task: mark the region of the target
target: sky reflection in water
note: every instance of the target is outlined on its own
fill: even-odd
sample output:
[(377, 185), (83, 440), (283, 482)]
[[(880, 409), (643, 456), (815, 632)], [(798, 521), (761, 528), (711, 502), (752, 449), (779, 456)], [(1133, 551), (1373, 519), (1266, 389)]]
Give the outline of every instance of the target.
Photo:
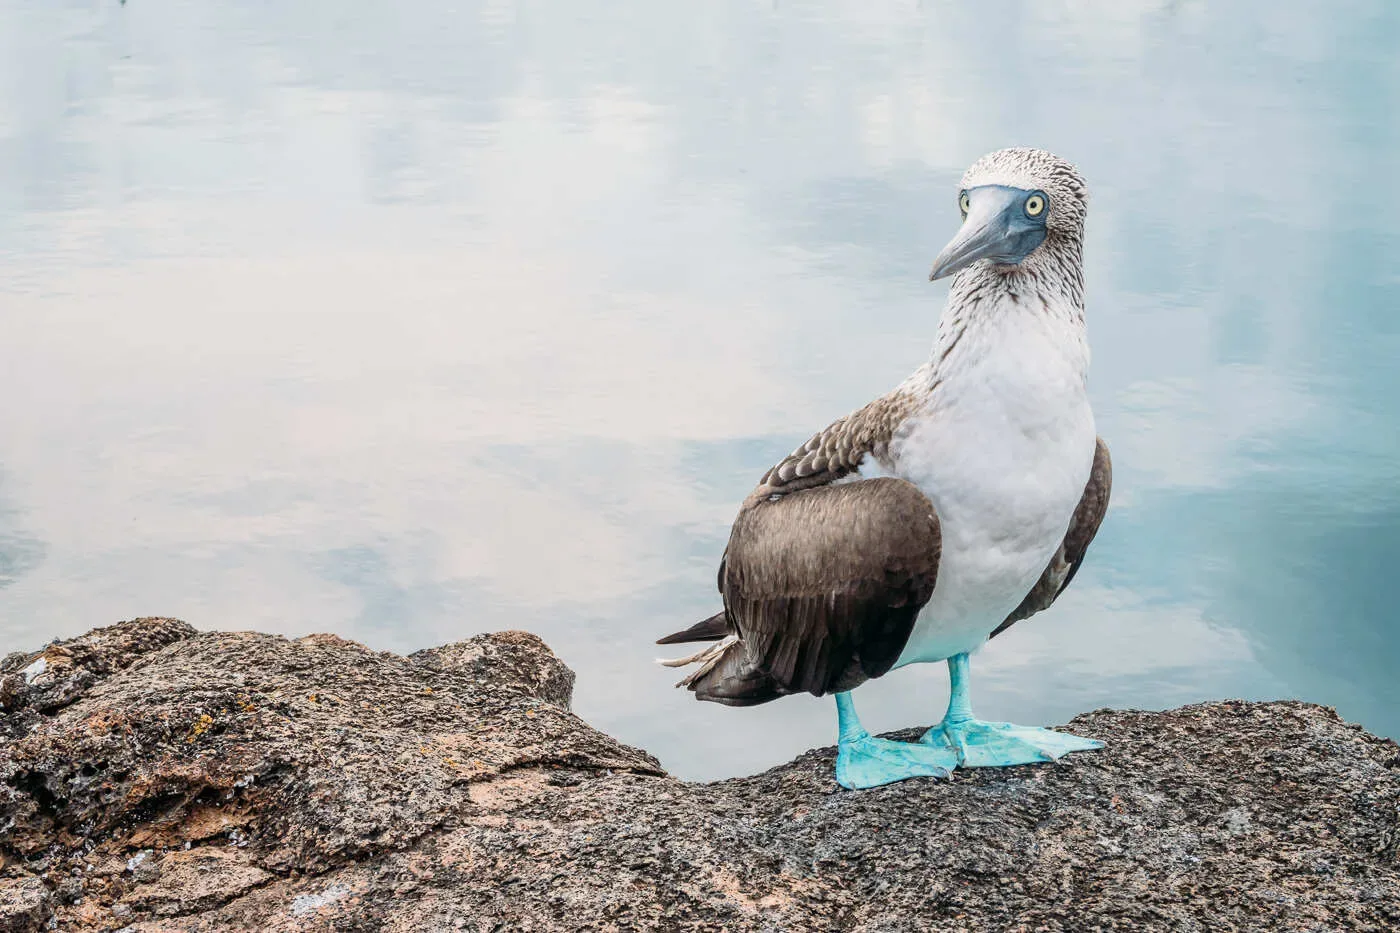
[[(978, 154), (1008, 144), (1043, 145), (1079, 162), (1094, 191), (1087, 251), (1095, 410), (1116, 459), (1114, 507), (1083, 572), (1054, 610), (998, 639), (974, 660), (974, 702), (987, 717), (1052, 723), (1095, 705), (1161, 706), (1220, 696), (1298, 696), (1326, 703), (1377, 731), (1400, 736), (1400, 633), (1390, 605), (1400, 540), (1400, 273), (1389, 181), (1400, 158), (1400, 7), (1378, 0), (1335, 12), (1300, 4), (1110, 3), (631, 4), (572, 14), (524, 3), (427, 3), (412, 17), (370, 4), (15, 3), (0, 8), (0, 393), (0, 649), (20, 649), (135, 614), (174, 614), (202, 627), (338, 632), (398, 652), (511, 626), (536, 630), (579, 672), (576, 710), (690, 778), (748, 773), (835, 738), (830, 702), (801, 697), (743, 712), (693, 702), (653, 663), (653, 638), (714, 610), (714, 569), (737, 503), (769, 465), (815, 430), (893, 385), (926, 357), (947, 286), (924, 281), (930, 261), (956, 227), (955, 180)], [(862, 688), (862, 714), (875, 729), (929, 723), (942, 712), (944, 671), (923, 665)]]

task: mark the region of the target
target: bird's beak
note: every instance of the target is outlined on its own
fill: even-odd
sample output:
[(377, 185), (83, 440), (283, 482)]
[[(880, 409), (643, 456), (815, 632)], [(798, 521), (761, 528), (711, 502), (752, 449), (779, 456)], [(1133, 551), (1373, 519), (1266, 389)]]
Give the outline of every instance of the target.
[(930, 274), (930, 282), (951, 275), (982, 259), (988, 259), (1000, 264), (1017, 263), (1043, 242), (1045, 235), (1045, 224), (1032, 221), (1024, 215), (1023, 202), (1027, 192), (1014, 188), (998, 186), (985, 186), (970, 190), (970, 210), (958, 233), (937, 257)]

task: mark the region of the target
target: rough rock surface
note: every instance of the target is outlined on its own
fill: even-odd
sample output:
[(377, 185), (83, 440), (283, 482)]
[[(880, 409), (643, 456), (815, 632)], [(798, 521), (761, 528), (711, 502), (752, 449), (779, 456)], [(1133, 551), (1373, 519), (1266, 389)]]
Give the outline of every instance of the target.
[(758, 776), (696, 785), (668, 777), (653, 758), (589, 727), (567, 710), (573, 676), (534, 635), (506, 631), (400, 658), (325, 634), (294, 640), (258, 634), (200, 633), (173, 619), (138, 619), (0, 662), (0, 930), (220, 931), (653, 930), (775, 931), (1400, 930), (1400, 751), (1326, 709), (1299, 703), (1213, 703), (1160, 713), (1100, 711), (1073, 720), (1074, 731), (1108, 740), (1107, 749), (1045, 766), (958, 772), (951, 781), (918, 780), (865, 792), (843, 792), (832, 781), (832, 749), (817, 750)]

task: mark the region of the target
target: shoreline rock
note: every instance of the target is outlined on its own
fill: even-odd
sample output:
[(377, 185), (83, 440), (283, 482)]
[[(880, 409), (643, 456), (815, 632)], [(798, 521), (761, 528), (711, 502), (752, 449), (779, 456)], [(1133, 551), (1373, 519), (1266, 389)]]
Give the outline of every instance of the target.
[(326, 634), (290, 639), (253, 633), (201, 632), (172, 619), (136, 619), (0, 661), (0, 930), (256, 931), (617, 930), (970, 930), (1400, 930), (1400, 748), (1310, 703), (1224, 701), (1163, 712), (1097, 711), (1073, 719), (1074, 731), (1108, 740), (1107, 749), (1044, 766), (958, 772), (951, 781), (917, 780), (864, 792), (842, 792), (831, 779), (833, 749), (817, 749), (759, 775), (700, 785), (674, 779), (653, 758), (590, 727), (567, 709), (574, 676), (533, 634), (499, 632), (401, 657)]

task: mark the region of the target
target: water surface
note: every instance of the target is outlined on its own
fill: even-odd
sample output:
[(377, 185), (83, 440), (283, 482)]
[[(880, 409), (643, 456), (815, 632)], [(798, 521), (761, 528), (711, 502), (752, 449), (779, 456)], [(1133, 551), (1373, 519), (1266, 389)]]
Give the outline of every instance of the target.
[[(696, 703), (651, 663), (654, 638), (715, 610), (714, 570), (737, 504), (769, 465), (818, 428), (892, 386), (927, 356), (947, 286), (925, 281), (930, 260), (957, 227), (956, 178), (982, 152), (1016, 143), (1048, 147), (1080, 163), (1094, 191), (1087, 247), (1093, 402), (1115, 458), (1114, 508), (1081, 575), (1055, 608), (996, 641), (974, 660), (976, 708), (989, 717), (1049, 723), (1098, 705), (1157, 707), (1222, 696), (1310, 698), (1385, 734), (1400, 735), (1400, 632), (1392, 608), (1400, 535), (1400, 240), (1391, 181), (1400, 158), (1400, 8), (1392, 3), (839, 3), (569, 4), (421, 2), (411, 14), (379, 4), (0, 1), (0, 605), (0, 650), (26, 648), (136, 614), (173, 614), (202, 627), (338, 633), (399, 652), (511, 626), (538, 631), (579, 674), (576, 710), (690, 778), (750, 773), (834, 738), (831, 703), (802, 696), (745, 712)], [(906, 668), (860, 691), (866, 721), (880, 730), (936, 720), (947, 690), (941, 667)]]

